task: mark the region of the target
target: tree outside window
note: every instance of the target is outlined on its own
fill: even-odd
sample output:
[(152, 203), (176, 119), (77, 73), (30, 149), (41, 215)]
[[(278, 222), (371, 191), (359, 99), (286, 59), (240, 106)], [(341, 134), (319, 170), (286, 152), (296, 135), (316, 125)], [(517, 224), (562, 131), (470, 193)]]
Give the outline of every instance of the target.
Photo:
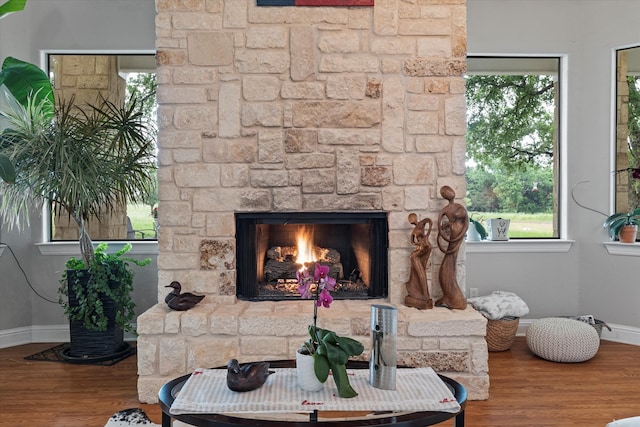
[(468, 62), (468, 73), (466, 83), (467, 117), (467, 193), (466, 198), (467, 208), (477, 220), (500, 217), (511, 219), (509, 238), (559, 238), (558, 213), (558, 144), (559, 58), (469, 57)]

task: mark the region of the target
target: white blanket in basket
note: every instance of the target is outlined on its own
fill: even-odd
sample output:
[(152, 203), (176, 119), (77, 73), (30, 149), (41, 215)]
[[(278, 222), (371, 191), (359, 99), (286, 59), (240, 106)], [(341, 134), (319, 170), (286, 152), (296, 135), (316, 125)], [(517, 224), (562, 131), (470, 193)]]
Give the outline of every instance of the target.
[(470, 298), (467, 300), (471, 305), (488, 319), (493, 320), (497, 320), (506, 317), (523, 317), (529, 313), (528, 305), (519, 296), (514, 293), (505, 291), (495, 291), (490, 294), (485, 296)]

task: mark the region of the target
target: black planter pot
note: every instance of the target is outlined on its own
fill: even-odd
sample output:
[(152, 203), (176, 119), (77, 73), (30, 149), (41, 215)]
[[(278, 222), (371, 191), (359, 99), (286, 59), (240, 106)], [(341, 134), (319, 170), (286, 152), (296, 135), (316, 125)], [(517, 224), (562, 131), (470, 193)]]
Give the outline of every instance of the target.
[[(75, 359), (107, 358), (121, 353), (126, 350), (128, 346), (124, 341), (124, 332), (122, 328), (117, 326), (115, 320), (118, 308), (113, 300), (105, 295), (100, 298), (103, 305), (104, 312), (108, 320), (106, 331), (98, 331), (87, 329), (82, 321), (76, 320), (70, 320), (70, 347), (64, 357)], [(76, 270), (67, 270), (68, 300), (70, 307), (78, 307), (78, 301), (77, 297), (73, 291), (71, 284), (75, 280)], [(79, 281), (85, 286), (90, 279), (89, 275), (85, 273)], [(118, 286), (115, 282), (112, 287)]]

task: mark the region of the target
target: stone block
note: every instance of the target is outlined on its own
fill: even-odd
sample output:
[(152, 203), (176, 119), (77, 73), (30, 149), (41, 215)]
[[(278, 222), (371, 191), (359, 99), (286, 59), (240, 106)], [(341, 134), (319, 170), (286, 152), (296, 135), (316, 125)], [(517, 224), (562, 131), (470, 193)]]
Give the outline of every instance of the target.
[(352, 55), (332, 54), (325, 54), (321, 56), (319, 67), (319, 71), (325, 73), (374, 73), (379, 72), (379, 61), (376, 56), (363, 53)]
[(231, 358), (237, 358), (240, 352), (239, 337), (221, 337), (204, 336), (189, 342), (189, 350), (187, 356), (187, 372), (191, 372), (198, 368), (211, 368), (225, 366)]
[(155, 404), (158, 403), (158, 394), (163, 385), (167, 382), (172, 378), (165, 377), (145, 376), (139, 376), (137, 383), (138, 394), (138, 398), (141, 403)]
[(176, 185), (183, 188), (203, 187), (220, 186), (220, 165), (214, 164), (190, 164), (175, 165), (174, 170), (174, 174)]
[(296, 105), (293, 112), (293, 123), (295, 127), (308, 127), (351, 128), (364, 128), (371, 127), (381, 122), (381, 118), (380, 103), (371, 101), (357, 101), (352, 102), (346, 101), (326, 101), (324, 102), (301, 102)]
[(177, 376), (183, 374), (186, 369), (186, 358), (187, 344), (183, 338), (164, 337), (160, 339), (159, 352), (159, 371), (160, 375), (170, 375)]
[(184, 335), (196, 337), (206, 334), (209, 328), (208, 319), (208, 308), (197, 305), (183, 314), (181, 323), (182, 325), (181, 330)]
[(291, 99), (312, 100), (323, 99), (325, 91), (324, 84), (321, 82), (283, 82), (281, 92), (281, 97), (284, 99)]
[(137, 333), (140, 335), (149, 335), (162, 334), (164, 331), (164, 322), (165, 316), (168, 310), (165, 306), (158, 304), (150, 309), (139, 315), (137, 319)]
[(187, 34), (188, 56), (189, 62), (194, 65), (215, 66), (231, 65), (234, 59), (233, 40), (233, 33), (229, 32), (204, 31), (202, 32), (191, 32)]
[(157, 355), (158, 348), (156, 339), (151, 339), (145, 336), (139, 336), (137, 340), (136, 352), (138, 363), (138, 368), (137, 373), (141, 376), (158, 374)]
[(363, 99), (365, 95), (366, 83), (367, 81), (365, 75), (328, 75), (326, 82), (326, 96), (330, 99)]
[(318, 144), (337, 145), (376, 145), (380, 144), (380, 132), (376, 129), (324, 129), (317, 130)]
[(429, 156), (419, 155), (414, 154), (410, 155), (400, 155), (395, 158), (393, 164), (393, 171), (394, 183), (398, 185), (416, 185), (431, 184), (435, 182), (435, 162), (433, 158)]
[(260, 355), (267, 358), (276, 357), (280, 359), (287, 356), (288, 348), (287, 339), (283, 337), (261, 336), (242, 336), (240, 339), (240, 352), (245, 357)]
[(218, 106), (219, 121), (218, 132), (218, 136), (224, 138), (232, 138), (240, 136), (240, 91), (241, 93), (240, 85), (236, 83), (223, 83), (220, 87)]
[(290, 56), (288, 51), (279, 51), (261, 50), (238, 50), (235, 54), (235, 65), (241, 73), (262, 74), (280, 74), (289, 70), (290, 64)]
[(241, 122), (243, 126), (259, 126), (272, 127), (281, 126), (283, 122), (283, 108), (281, 104), (267, 103), (246, 103), (242, 105)]
[(298, 211), (302, 209), (302, 201), (300, 191), (298, 188), (275, 188), (272, 190), (273, 196), (273, 205), (276, 210), (281, 211)]
[(248, 0), (236, 0), (232, 1), (225, 1), (223, 8), (223, 23), (225, 28), (233, 28), (237, 29), (246, 28), (248, 23)]
[(281, 82), (276, 76), (243, 76), (243, 96), (246, 101), (275, 101), (279, 95)]
[(200, 268), (206, 270), (230, 270), (235, 268), (235, 239), (203, 239), (200, 244)]
[[(174, 311), (170, 311), (165, 318), (165, 326), (164, 330), (165, 334), (176, 334), (180, 332), (182, 312)], [(169, 293), (168, 291), (164, 291), (165, 295)]]
[(293, 81), (301, 81), (305, 80), (315, 72), (315, 49), (314, 38), (315, 32), (312, 28), (296, 26), (290, 28), (290, 53), (291, 61), (290, 76)]
[[(283, 160), (283, 140), (284, 135), (282, 130), (267, 129), (259, 130), (258, 137), (258, 161), (261, 163), (281, 163)], [(279, 187), (283, 185), (275, 185)], [(286, 178), (284, 182), (286, 185)]]
[(246, 47), (253, 49), (282, 49), (288, 47), (288, 30), (284, 27), (279, 27), (250, 27), (246, 32)]

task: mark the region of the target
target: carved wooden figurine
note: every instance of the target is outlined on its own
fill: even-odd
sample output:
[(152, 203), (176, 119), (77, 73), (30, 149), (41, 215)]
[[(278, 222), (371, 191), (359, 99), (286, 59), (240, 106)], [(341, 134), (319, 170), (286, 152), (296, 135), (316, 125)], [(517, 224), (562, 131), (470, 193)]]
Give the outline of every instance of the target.
[(464, 240), (465, 234), (469, 226), (469, 218), (465, 207), (460, 204), (454, 202), (455, 192), (450, 186), (443, 186), (440, 190), (441, 196), (449, 202), (440, 212), (437, 223), (438, 227), (437, 243), (439, 249), (443, 252), (444, 256), (439, 271), (439, 280), (443, 292), (443, 296), (435, 302), (437, 306), (445, 306), (451, 309), (465, 309), (467, 305), (467, 301), (458, 284), (456, 276), (457, 256), (460, 246)]
[[(430, 297), (428, 287), (426, 270), (427, 264), (432, 248), (429, 241), (429, 237), (432, 227), (432, 220), (428, 218), (418, 221), (416, 213), (411, 213), (408, 218), (409, 222), (414, 225), (414, 229), (411, 235), (411, 243), (416, 247), (410, 256), (411, 267), (410, 274), (406, 287), (408, 294), (405, 298), (405, 305), (420, 309), (428, 309), (433, 308), (433, 301)], [(424, 230), (428, 224), (428, 230)]]

